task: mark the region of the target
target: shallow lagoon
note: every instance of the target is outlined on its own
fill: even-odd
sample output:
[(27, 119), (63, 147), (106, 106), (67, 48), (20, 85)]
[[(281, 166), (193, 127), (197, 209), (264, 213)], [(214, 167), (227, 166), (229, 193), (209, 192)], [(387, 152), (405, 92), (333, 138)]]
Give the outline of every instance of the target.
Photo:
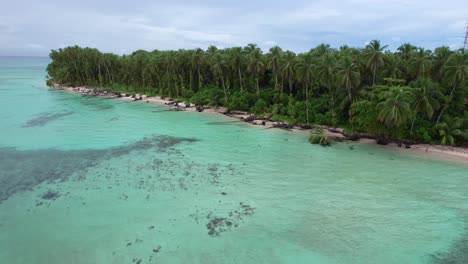
[(38, 58), (0, 58), (0, 252), (0, 263), (462, 263), (468, 259), (468, 165), (427, 160), (387, 151), (372, 146), (343, 143), (327, 148), (308, 144), (306, 135), (248, 125), (220, 115), (168, 111), (164, 106), (85, 97), (48, 90), (44, 85), (45, 66), (49, 60)]

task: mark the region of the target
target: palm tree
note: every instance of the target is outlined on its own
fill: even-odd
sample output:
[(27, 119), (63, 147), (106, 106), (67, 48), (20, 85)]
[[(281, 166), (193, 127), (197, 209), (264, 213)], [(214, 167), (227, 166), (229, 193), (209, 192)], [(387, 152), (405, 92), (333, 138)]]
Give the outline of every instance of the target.
[(202, 85), (201, 68), (202, 63), (205, 61), (205, 55), (203, 50), (199, 48), (193, 53), (192, 61), (193, 65), (195, 65), (197, 70), (198, 82), (198, 89), (200, 89)]
[(437, 119), (436, 124), (438, 124), (444, 112), (447, 108), (451, 100), (455, 90), (458, 86), (463, 87), (468, 78), (468, 54), (464, 52), (458, 52), (450, 55), (446, 63), (443, 68), (444, 73), (444, 77), (450, 85), (454, 86), (453, 87), (449, 95), (449, 97), (445, 106), (440, 113)]
[(305, 56), (300, 58), (296, 66), (297, 77), (303, 82), (305, 87), (306, 105), (306, 116), (307, 124), (309, 124), (309, 107), (308, 88), (312, 78), (313, 77), (316, 66), (313, 62), (311, 57), (310, 54), (306, 54)]
[(401, 68), (403, 74), (404, 72), (405, 79), (409, 77), (410, 76), (409, 71), (410, 73), (409, 67), (409, 63), (413, 57), (417, 49), (418, 48), (408, 43), (404, 43), (397, 49), (397, 53), (395, 53), (389, 55), (394, 55), (394, 57), (398, 57), (399, 61), (401, 61)]
[(336, 74), (337, 84), (347, 90), (350, 104), (352, 103), (352, 95), (351, 90), (359, 85), (361, 80), (360, 75), (359, 66), (355, 63), (354, 63), (350, 57), (343, 58), (338, 67), (338, 70)]
[(376, 73), (378, 68), (384, 65), (384, 59), (385, 55), (383, 52), (387, 47), (387, 45), (381, 46), (380, 41), (376, 40), (372, 40), (366, 47), (365, 51), (366, 61), (366, 65), (373, 73), (373, 85), (375, 85), (376, 77)]
[(407, 122), (413, 113), (411, 109), (411, 105), (410, 102), (411, 96), (410, 92), (404, 90), (400, 87), (394, 87), (387, 95), (387, 99), (376, 106), (381, 109), (379, 113), (378, 118), (384, 125), (390, 128), (397, 128), (407, 123)]
[(416, 54), (409, 60), (409, 71), (417, 78), (423, 78), (427, 77), (430, 72), (432, 65), (432, 58), (431, 60), (432, 52), (429, 50), (425, 50), (424, 48), (420, 48)]
[(330, 53), (326, 53), (321, 59), (318, 64), (317, 69), (317, 77), (321, 84), (322, 84), (328, 88), (330, 96), (330, 104), (331, 120), (331, 124), (334, 124), (335, 110), (335, 95), (336, 73), (336, 60), (334, 56)]
[(415, 98), (414, 106), (413, 107), (415, 115), (414, 116), (411, 124), (410, 133), (414, 132), (413, 131), (417, 115), (420, 112), (428, 118), (432, 118), (435, 109), (436, 111), (440, 106), (437, 98), (444, 96), (438, 91), (436, 86), (429, 80), (426, 79), (416, 83), (420, 86), (417, 88), (413, 88), (411, 92), (412, 92)]
[(278, 77), (280, 69), (280, 62), (282, 53), (282, 49), (278, 46), (273, 46), (275, 47), (270, 48), (270, 52), (268, 55), (267, 64), (268, 66), (272, 71), (274, 75), (275, 79), (275, 89), (278, 89)]
[(259, 50), (259, 46), (258, 48), (257, 44), (249, 43), (250, 44), (246, 44), (248, 45), (244, 47), (244, 52), (245, 50), (246, 54), (251, 54), (253, 51), (258, 50)]
[(213, 56), (219, 51), (217, 47), (213, 45), (210, 45), (207, 49), (206, 53), (208, 54), (208, 57), (212, 57)]
[(231, 49), (232, 53), (231, 54), (231, 66), (233, 69), (233, 70), (237, 71), (238, 76), (239, 80), (239, 84), (241, 92), (243, 89), (242, 80), (242, 76), (241, 69), (243, 66), (245, 58), (241, 47), (235, 47)]
[(445, 46), (441, 46), (443, 47), (439, 47), (434, 50), (433, 59), (433, 74), (436, 80), (440, 80), (442, 78), (443, 74), (443, 67), (452, 53), (452, 52), (449, 47)]
[(411, 59), (417, 48), (414, 46), (408, 43), (404, 43), (397, 49), (400, 56), (405, 62), (407, 62)]
[(450, 144), (451, 145), (455, 145), (456, 139), (456, 137), (460, 137), (466, 139), (464, 140), (468, 140), (468, 129), (463, 129), (463, 119), (461, 118), (445, 118), (444, 121), (434, 126), (434, 128), (437, 132), (441, 139), (441, 144), (444, 145)]
[(214, 75), (219, 77), (221, 79), (221, 83), (223, 88), (225, 99), (225, 101), (226, 105), (228, 101), (227, 97), (226, 84), (225, 86), (224, 74), (227, 64), (224, 58), (220, 53), (215, 53), (217, 54), (214, 54), (211, 60), (211, 64), (210, 66), (212, 70)]
[(318, 46), (311, 50), (311, 52), (314, 56), (321, 57), (328, 53), (332, 50), (329, 44), (323, 44), (323, 43), (319, 45)]
[(284, 79), (287, 79), (289, 87), (289, 94), (291, 98), (292, 96), (292, 86), (294, 78), (294, 73), (295, 57), (296, 57), (295, 53), (294, 53), (290, 51), (286, 51), (284, 57), (282, 69), (281, 69), (283, 76)]
[(325, 54), (319, 62), (317, 68), (317, 76), (320, 82), (328, 88), (332, 87), (335, 82), (336, 75), (336, 59), (331, 55), (329, 54)]
[(254, 49), (249, 55), (248, 71), (252, 73), (254, 76), (256, 84), (257, 94), (258, 98), (260, 96), (259, 79), (260, 72), (263, 71), (263, 70), (265, 66), (262, 60), (262, 56), (261, 51), (260, 49)]
[(404, 74), (403, 73), (402, 68), (407, 68), (403, 65), (405, 65), (402, 61), (402, 60), (399, 56), (389, 53), (391, 54), (387, 54), (386, 59), (386, 63), (384, 67), (383, 66), (382, 74), (385, 78), (398, 79), (402, 79)]

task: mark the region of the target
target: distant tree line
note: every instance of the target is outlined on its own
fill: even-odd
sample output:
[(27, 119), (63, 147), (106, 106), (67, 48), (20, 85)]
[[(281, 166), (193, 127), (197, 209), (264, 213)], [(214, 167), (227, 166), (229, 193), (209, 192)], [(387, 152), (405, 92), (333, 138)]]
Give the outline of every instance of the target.
[(211, 46), (206, 50), (148, 51), (138, 50), (129, 55), (120, 56), (109, 53), (103, 53), (96, 49), (75, 46), (51, 51), (52, 62), (48, 65), (48, 82), (71, 86), (86, 86), (118, 92), (137, 93), (162, 96), (202, 105), (225, 106), (232, 110), (244, 110), (276, 120), (286, 121), (293, 124), (317, 124), (343, 127), (350, 132), (363, 132), (398, 139), (410, 139), (422, 142), (452, 145), (468, 145), (468, 54), (463, 50), (453, 51), (443, 45), (433, 51), (416, 47), (407, 43), (400, 46), (396, 52), (386, 51), (387, 47), (375, 39), (363, 48), (343, 46), (338, 49), (322, 44), (304, 53), (297, 54), (275, 46), (265, 53), (255, 45), (222, 49)]

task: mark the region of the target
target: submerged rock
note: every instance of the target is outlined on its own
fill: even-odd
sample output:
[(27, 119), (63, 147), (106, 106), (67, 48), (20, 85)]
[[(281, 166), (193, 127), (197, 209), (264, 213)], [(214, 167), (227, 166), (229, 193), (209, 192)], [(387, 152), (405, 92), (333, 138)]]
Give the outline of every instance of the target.
[(196, 105), (196, 111), (199, 112), (203, 112), (205, 108), (202, 106), (198, 105), (197, 107)]
[(57, 192), (53, 191), (49, 190), (49, 191), (41, 196), (42, 199), (47, 200), (55, 200), (61, 195)]
[(389, 140), (385, 138), (380, 138), (377, 140), (377, 144), (382, 145), (387, 145), (389, 144)]
[(244, 121), (249, 122), (253, 122), (255, 119), (256, 118), (255, 115), (249, 115), (248, 117), (244, 118)]
[(157, 248), (153, 249), (153, 253), (159, 253), (162, 247), (159, 245)]
[(273, 127), (284, 129), (287, 129), (288, 130), (293, 128), (293, 126), (286, 123), (276, 123), (278, 124), (274, 124)]
[(345, 138), (348, 140), (352, 141), (356, 141), (360, 139), (359, 135), (355, 134), (348, 134), (350, 135), (345, 135)]

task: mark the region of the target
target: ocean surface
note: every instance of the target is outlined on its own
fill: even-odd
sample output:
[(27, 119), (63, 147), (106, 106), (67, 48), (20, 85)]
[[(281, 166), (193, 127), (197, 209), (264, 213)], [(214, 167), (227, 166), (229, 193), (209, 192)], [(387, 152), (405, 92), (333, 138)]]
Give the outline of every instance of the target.
[(141, 102), (133, 102), (87, 97), (50, 90), (45, 85), (47, 58), (0, 57), (0, 263), (138, 263), (468, 263), (468, 165), (419, 158), (363, 144), (342, 143), (326, 148), (308, 144), (307, 135), (249, 125), (221, 115), (168, 111), (167, 107)]

